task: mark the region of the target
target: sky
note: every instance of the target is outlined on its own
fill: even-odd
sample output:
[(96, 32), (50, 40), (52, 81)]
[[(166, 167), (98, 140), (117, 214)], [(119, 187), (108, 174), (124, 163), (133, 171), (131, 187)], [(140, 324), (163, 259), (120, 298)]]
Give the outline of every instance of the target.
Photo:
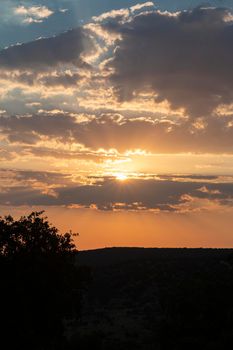
[(36, 210), (44, 210), (50, 221), (63, 232), (71, 230), (80, 234), (76, 241), (79, 250), (116, 246), (173, 247), (233, 247), (233, 72), (232, 68), (233, 46), (233, 0), (201, 2), (197, 0), (160, 0), (155, 2), (132, 0), (2, 0), (0, 8), (0, 216), (11, 214), (18, 217)]

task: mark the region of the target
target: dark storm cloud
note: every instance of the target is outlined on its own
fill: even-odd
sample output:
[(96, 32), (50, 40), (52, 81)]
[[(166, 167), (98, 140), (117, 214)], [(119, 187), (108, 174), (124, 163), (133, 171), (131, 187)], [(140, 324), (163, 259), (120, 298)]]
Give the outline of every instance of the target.
[(65, 185), (61, 187), (57, 186), (52, 193), (36, 188), (20, 185), (20, 183), (13, 187), (8, 188), (0, 194), (0, 204), (16, 206), (21, 205), (31, 205), (48, 206), (52, 205), (79, 206), (87, 208), (94, 207), (100, 210), (148, 210), (179, 211), (183, 205), (189, 204), (193, 199), (214, 201), (221, 205), (233, 205), (233, 182), (229, 183), (210, 183), (203, 181), (198, 182), (186, 181), (182, 182), (170, 179), (166, 180), (156, 179), (129, 179), (123, 183), (112, 178), (106, 178), (91, 185), (77, 185), (69, 183), (69, 178), (59, 175), (46, 173), (46, 175), (25, 172), (17, 176), (23, 180), (36, 179), (47, 184), (50, 183), (49, 178), (56, 180), (57, 184), (62, 178)]
[(134, 94), (148, 87), (152, 88), (157, 95), (157, 101), (168, 100), (173, 108), (184, 107), (190, 114), (200, 116), (213, 111), (215, 107), (222, 103), (227, 104), (233, 102), (233, 72), (232, 68), (233, 46), (233, 28), (232, 15), (229, 10), (221, 8), (198, 8), (189, 11), (185, 11), (175, 14), (156, 12), (151, 12), (138, 15), (124, 24), (111, 21), (102, 25), (110, 33), (119, 33), (123, 39), (117, 41), (114, 56), (107, 65), (115, 70), (111, 79), (120, 100), (130, 100)]
[(30, 69), (39, 70), (54, 67), (60, 64), (72, 64), (81, 67), (86, 67), (87, 65), (80, 56), (85, 50), (91, 49), (91, 43), (89, 39), (81, 28), (77, 28), (56, 36), (48, 38), (43, 38), (24, 44), (12, 46), (4, 50), (0, 51), (0, 68), (30, 70)]

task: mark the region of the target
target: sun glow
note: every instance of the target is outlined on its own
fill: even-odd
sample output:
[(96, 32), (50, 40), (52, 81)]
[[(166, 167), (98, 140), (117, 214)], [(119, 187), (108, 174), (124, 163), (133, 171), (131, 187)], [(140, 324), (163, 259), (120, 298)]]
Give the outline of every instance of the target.
[(127, 175), (126, 175), (122, 173), (119, 173), (115, 175), (116, 179), (120, 181), (124, 181), (127, 180)]

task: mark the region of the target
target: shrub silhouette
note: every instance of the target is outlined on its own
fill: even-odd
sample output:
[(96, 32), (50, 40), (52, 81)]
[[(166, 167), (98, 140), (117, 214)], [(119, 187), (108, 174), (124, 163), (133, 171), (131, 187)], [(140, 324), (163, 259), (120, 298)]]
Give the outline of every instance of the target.
[(76, 319), (80, 312), (82, 289), (87, 279), (87, 273), (75, 265), (76, 251), (71, 232), (61, 235), (55, 227), (51, 226), (42, 212), (33, 212), (28, 216), (15, 220), (10, 216), (0, 219), (0, 263), (1, 285), (0, 293), (1, 301), (1, 309), (0, 313), (1, 321), (1, 343), (5, 343), (4, 349), (13, 349), (17, 343), (17, 348), (28, 349), (62, 349), (66, 345), (64, 334), (64, 322), (68, 319)]

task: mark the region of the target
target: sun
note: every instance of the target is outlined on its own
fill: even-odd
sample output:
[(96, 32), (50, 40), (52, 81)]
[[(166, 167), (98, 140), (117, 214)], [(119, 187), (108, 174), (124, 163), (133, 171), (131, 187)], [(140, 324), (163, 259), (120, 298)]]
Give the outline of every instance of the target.
[(127, 180), (127, 175), (126, 175), (122, 173), (119, 173), (115, 175), (116, 179), (120, 181), (124, 181)]

